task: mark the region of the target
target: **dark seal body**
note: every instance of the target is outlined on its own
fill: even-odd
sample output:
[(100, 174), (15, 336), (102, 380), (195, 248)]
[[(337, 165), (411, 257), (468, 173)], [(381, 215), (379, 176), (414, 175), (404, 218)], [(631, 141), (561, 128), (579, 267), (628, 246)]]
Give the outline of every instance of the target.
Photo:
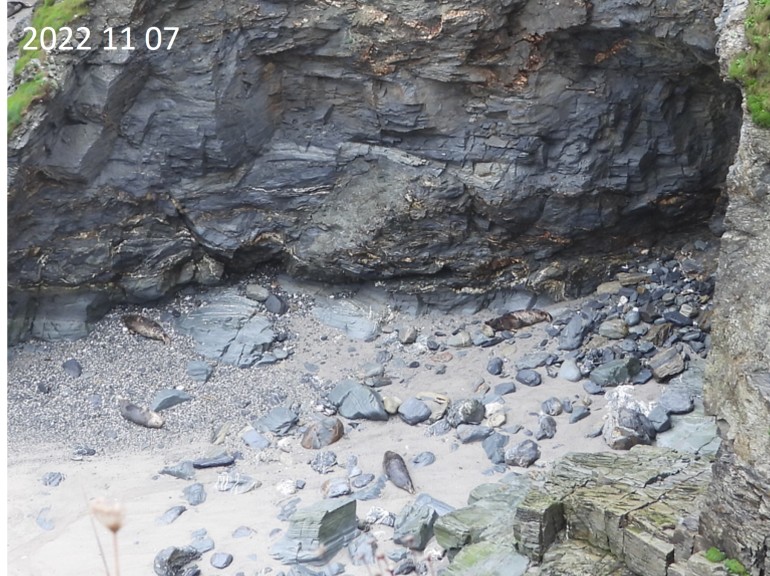
[(170, 344), (170, 339), (158, 323), (146, 317), (135, 314), (122, 315), (122, 321), (130, 331), (150, 339), (162, 341), (166, 344)]
[(383, 470), (388, 479), (396, 486), (412, 494), (416, 493), (405, 463), (401, 456), (391, 451), (386, 451), (383, 460)]
[(551, 322), (553, 317), (547, 312), (537, 309), (530, 310), (518, 310), (512, 311), (491, 320), (485, 322), (496, 331), (515, 330), (544, 321)]

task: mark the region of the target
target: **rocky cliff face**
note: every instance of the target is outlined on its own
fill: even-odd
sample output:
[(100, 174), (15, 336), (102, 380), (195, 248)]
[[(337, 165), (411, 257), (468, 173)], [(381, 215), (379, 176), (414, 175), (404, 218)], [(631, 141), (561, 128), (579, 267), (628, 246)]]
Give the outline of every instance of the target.
[[(709, 490), (701, 520), (703, 531), (709, 542), (717, 545), (752, 569), (752, 574), (770, 574), (770, 337), (770, 304), (767, 293), (770, 274), (770, 130), (758, 128), (747, 117), (742, 128), (739, 148), (728, 178), (729, 205), (725, 221), (727, 232), (723, 235), (715, 297), (717, 301), (712, 331), (713, 337), (705, 391), (707, 408), (721, 420), (723, 441), (714, 470), (714, 479)], [(725, 67), (745, 46), (743, 27), (745, 2), (726, 2), (721, 22), (720, 57)]]
[(732, 156), (740, 120), (738, 91), (721, 80), (713, 51), (719, 2), (565, 2), (555, 5), (537, 0), (378, 0), (374, 2), (133, 1), (96, 0), (89, 17), (94, 39), (105, 26), (132, 27), (136, 39), (150, 26), (180, 28), (172, 50), (105, 51), (51, 55), (48, 65), (63, 70), (58, 94), (17, 131), (12, 140), (9, 216), (12, 336), (70, 337), (81, 335), (89, 320), (115, 301), (150, 301), (185, 283), (217, 281), (224, 269), (247, 270), (263, 262), (280, 259), (292, 273), (335, 281), (355, 279), (386, 280), (415, 290), (422, 279), (432, 286), (492, 288), (526, 283), (559, 296), (584, 289), (586, 269), (603, 270), (606, 260), (576, 256), (613, 251), (638, 236), (702, 221), (711, 211)]

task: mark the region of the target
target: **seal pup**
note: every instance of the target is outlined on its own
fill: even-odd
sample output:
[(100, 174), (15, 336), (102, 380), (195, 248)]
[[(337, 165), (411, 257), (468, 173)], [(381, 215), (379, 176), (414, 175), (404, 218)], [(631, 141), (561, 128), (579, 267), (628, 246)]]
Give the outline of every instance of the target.
[(401, 456), (391, 451), (386, 451), (383, 460), (383, 470), (388, 479), (396, 486), (412, 494), (416, 493), (405, 463)]
[(161, 428), (164, 424), (164, 418), (158, 413), (148, 409), (136, 405), (124, 398), (119, 398), (119, 410), (122, 417), (127, 420), (138, 425), (148, 428)]
[(551, 315), (547, 312), (539, 309), (531, 309), (529, 310), (523, 309), (509, 312), (503, 315), (484, 322), (496, 331), (515, 330), (541, 322), (545, 321), (550, 322), (553, 320)]
[(121, 317), (125, 325), (130, 331), (147, 338), (162, 341), (166, 344), (170, 344), (170, 339), (158, 323), (146, 317), (135, 314), (128, 314)]

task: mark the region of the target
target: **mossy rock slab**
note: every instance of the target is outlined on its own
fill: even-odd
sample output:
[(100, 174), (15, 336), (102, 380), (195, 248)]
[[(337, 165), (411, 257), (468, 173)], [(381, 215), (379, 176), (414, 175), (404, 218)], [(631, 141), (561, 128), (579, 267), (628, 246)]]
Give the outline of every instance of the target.
[(486, 541), (467, 546), (457, 555), (452, 564), (444, 573), (445, 576), (523, 576), (527, 570), (530, 561), (524, 556), (518, 554), (514, 548), (509, 545)]

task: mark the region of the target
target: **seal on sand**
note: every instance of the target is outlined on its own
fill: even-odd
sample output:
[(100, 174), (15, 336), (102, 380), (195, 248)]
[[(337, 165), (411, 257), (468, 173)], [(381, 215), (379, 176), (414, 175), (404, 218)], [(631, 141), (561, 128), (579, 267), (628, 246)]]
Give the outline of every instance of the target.
[(511, 330), (515, 330), (541, 322), (545, 321), (552, 322), (552, 316), (547, 312), (537, 309), (527, 310), (523, 309), (509, 312), (491, 320), (485, 322), (496, 331)]
[(388, 479), (396, 486), (412, 494), (416, 493), (405, 463), (401, 456), (391, 451), (386, 451), (383, 460), (383, 470)]
[(123, 398), (119, 399), (119, 410), (122, 417), (131, 422), (147, 428), (161, 428), (164, 423), (164, 418), (159, 414), (146, 408), (140, 407)]
[(166, 345), (170, 343), (170, 339), (159, 324), (149, 318), (135, 314), (122, 315), (122, 321), (130, 331), (150, 339), (163, 341)]

